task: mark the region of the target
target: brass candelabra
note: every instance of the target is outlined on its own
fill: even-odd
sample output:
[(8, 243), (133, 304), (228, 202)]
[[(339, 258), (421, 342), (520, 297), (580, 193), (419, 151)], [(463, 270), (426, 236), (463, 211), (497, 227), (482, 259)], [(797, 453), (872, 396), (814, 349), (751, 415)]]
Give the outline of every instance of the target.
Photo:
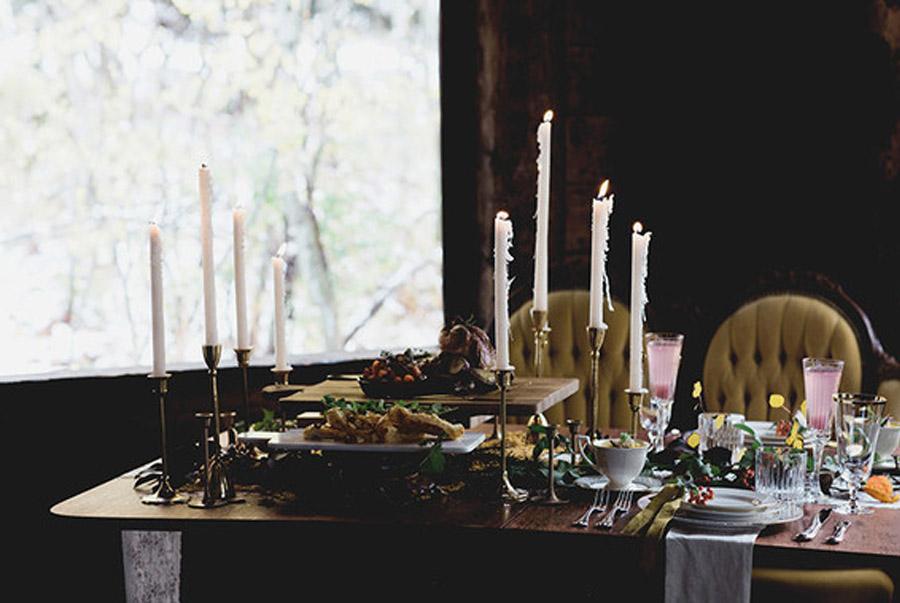
[(514, 369), (510, 368), (495, 369), (496, 379), (500, 394), (500, 411), (495, 423), (500, 426), (499, 432), (500, 446), (500, 481), (499, 485), (500, 497), (505, 503), (522, 502), (528, 498), (527, 491), (516, 488), (512, 485), (508, 474), (506, 449), (507, 431), (506, 427), (507, 421), (507, 394), (513, 378)]
[(600, 352), (606, 337), (608, 328), (606, 324), (602, 324), (598, 326), (588, 326), (587, 329), (590, 351), (591, 373), (590, 381), (589, 385), (590, 389), (589, 401), (586, 414), (586, 430), (587, 436), (593, 440), (597, 435), (597, 415), (599, 396), (599, 372)]
[(165, 373), (161, 375), (149, 375), (152, 385), (152, 391), (158, 397), (160, 417), (162, 471), (157, 489), (152, 494), (144, 496), (141, 500), (144, 504), (165, 505), (184, 503), (188, 501), (188, 497), (183, 494), (178, 494), (170, 483), (170, 478), (167, 437), (166, 405), (168, 389), (168, 381), (172, 375)]

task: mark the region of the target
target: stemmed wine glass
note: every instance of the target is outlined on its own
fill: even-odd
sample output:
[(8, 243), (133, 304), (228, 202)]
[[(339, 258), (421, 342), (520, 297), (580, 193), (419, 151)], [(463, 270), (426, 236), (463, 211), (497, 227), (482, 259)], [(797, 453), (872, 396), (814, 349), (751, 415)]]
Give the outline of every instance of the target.
[(842, 514), (870, 514), (873, 510), (858, 506), (858, 489), (871, 472), (875, 449), (881, 421), (886, 402), (884, 397), (872, 394), (838, 393), (833, 396), (834, 402), (834, 424), (837, 442), (838, 462), (841, 468), (841, 476), (847, 481), (849, 488), (849, 502), (834, 509)]
[(809, 433), (807, 440), (812, 450), (812, 466), (807, 473), (807, 499), (815, 503), (820, 498), (821, 490), (819, 483), (824, 447), (830, 436), (832, 415), (834, 408), (833, 397), (838, 390), (845, 361), (836, 359), (806, 357), (802, 360), (805, 396), (807, 403), (807, 422)]
[(671, 411), (674, 398), (684, 336), (680, 334), (670, 333), (647, 333), (645, 337), (649, 377), (650, 395), (643, 398), (640, 413), (641, 424), (648, 433), (654, 453), (659, 452), (664, 448), (664, 435), (671, 417)]

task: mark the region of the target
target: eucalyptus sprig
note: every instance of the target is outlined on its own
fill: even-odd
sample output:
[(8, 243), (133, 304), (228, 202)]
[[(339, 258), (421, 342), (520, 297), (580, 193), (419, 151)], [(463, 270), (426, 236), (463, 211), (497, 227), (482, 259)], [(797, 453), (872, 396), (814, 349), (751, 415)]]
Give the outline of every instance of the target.
[(439, 402), (427, 405), (415, 400), (411, 401), (405, 401), (401, 400), (390, 402), (383, 399), (358, 401), (341, 398), (337, 399), (330, 395), (325, 395), (321, 401), (325, 409), (337, 408), (345, 412), (352, 412), (358, 414), (364, 414), (368, 412), (379, 414), (385, 414), (393, 406), (405, 407), (412, 412), (420, 412), (433, 414), (439, 416), (453, 412), (457, 408), (446, 407)]

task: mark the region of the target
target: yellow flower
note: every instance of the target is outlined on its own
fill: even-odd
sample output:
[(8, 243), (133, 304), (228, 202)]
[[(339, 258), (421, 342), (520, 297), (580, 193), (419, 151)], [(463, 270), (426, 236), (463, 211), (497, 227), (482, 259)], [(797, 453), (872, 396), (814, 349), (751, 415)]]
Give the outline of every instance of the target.
[(792, 425), (791, 431), (785, 441), (786, 444), (795, 448), (803, 448), (803, 439), (799, 432), (800, 426), (799, 422), (795, 420)]
[(702, 393), (702, 385), (701, 381), (696, 381), (693, 386), (692, 397), (695, 399), (699, 399)]
[(775, 408), (779, 408), (783, 407), (785, 400), (783, 395), (777, 394), (771, 394), (768, 402), (770, 407)]
[(688, 437), (687, 444), (692, 448), (697, 448), (700, 442), (700, 435), (695, 432)]
[(716, 430), (720, 429), (723, 425), (726, 418), (724, 414), (717, 414), (714, 420), (714, 426)]
[(739, 463), (742, 459), (745, 453), (746, 453), (746, 449), (745, 447), (741, 447), (737, 449), (736, 449), (734, 453), (734, 458), (733, 462), (735, 463)]
[(807, 413), (807, 401), (804, 399), (801, 404), (799, 409), (801, 413), (805, 416)]

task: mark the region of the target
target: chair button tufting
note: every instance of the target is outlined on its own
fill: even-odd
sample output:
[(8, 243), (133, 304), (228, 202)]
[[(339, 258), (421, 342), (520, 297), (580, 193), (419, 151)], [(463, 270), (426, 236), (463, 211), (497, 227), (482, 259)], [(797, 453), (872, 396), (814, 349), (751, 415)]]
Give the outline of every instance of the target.
[(762, 357), (759, 351), (757, 350), (754, 354), (754, 361), (758, 367), (760, 365), (762, 361)]
[(738, 360), (737, 356), (733, 351), (730, 356), (730, 361), (733, 367), (736, 365)]

